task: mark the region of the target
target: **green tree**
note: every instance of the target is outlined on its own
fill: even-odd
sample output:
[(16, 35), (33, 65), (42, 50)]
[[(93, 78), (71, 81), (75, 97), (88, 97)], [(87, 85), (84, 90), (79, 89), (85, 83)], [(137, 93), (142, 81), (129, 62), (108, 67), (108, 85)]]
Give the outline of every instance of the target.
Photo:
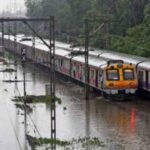
[[(27, 11), (27, 15), (33, 17), (48, 17), (52, 15), (56, 16), (56, 27), (57, 37), (62, 40), (79, 41), (79, 37), (83, 37), (84, 31), (84, 19), (87, 18), (90, 20), (89, 28), (90, 36), (90, 45), (95, 47), (104, 48), (109, 48), (118, 51), (144, 56), (148, 56), (149, 52), (149, 37), (150, 33), (149, 29), (150, 21), (150, 4), (149, 0), (89, 0), (26, 0)], [(84, 43), (84, 39), (81, 39), (79, 42)]]

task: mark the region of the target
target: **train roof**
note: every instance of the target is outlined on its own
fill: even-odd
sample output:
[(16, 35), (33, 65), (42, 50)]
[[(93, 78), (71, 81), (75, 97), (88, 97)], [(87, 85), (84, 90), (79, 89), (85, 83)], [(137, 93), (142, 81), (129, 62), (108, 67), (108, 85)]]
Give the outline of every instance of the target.
[[(91, 56), (89, 56), (89, 62), (88, 62), (90, 66), (95, 66), (93, 67), (102, 68), (100, 67), (104, 65), (107, 64), (107, 60), (105, 59), (95, 58)], [(85, 63), (85, 57), (83, 56), (75, 56), (77, 57), (73, 57), (72, 59), (79, 62), (84, 63)]]
[[(28, 37), (22, 34), (18, 34), (20, 35), (17, 35), (17, 42), (28, 46), (32, 46), (32, 37), (28, 36)], [(39, 38), (35, 38), (35, 48), (45, 51), (49, 51), (49, 48), (45, 45), (43, 43)], [(62, 43), (64, 42), (55, 41), (55, 47), (58, 49), (63, 49), (65, 50), (70, 49), (70, 44)], [(5, 39), (9, 39), (10, 36), (10, 40), (13, 41), (14, 41), (14, 36), (10, 35), (9, 37), (9, 35), (5, 35), (4, 37)], [(49, 44), (49, 40), (45, 40), (47, 39), (43, 40), (48, 44)]]
[(108, 58), (115, 60), (116, 59), (122, 60), (126, 63), (131, 63), (135, 65), (142, 61), (147, 60), (146, 58), (133, 56), (131, 55), (126, 55), (118, 53), (108, 52), (104, 53), (102, 53), (99, 57), (105, 58), (109, 59)]
[(72, 57), (69, 55), (71, 53), (62, 49), (56, 48), (55, 49), (55, 53), (56, 55), (68, 58), (68, 59)]
[[(122, 60), (126, 63), (130, 63), (135, 64), (133, 65), (139, 64), (139, 66), (148, 68), (149, 70), (149, 64), (148, 62), (142, 63), (139, 62), (145, 61), (149, 61), (149, 59), (142, 57), (135, 56), (121, 53), (119, 52), (115, 52), (107, 50), (103, 50), (95, 48), (93, 48), (89, 47), (89, 61), (90, 65), (92, 65), (98, 67), (101, 62), (102, 59), (111, 59), (115, 60), (117, 59)], [(65, 57), (70, 58), (72, 57), (68, 54), (72, 51), (79, 51), (77, 50), (83, 51), (85, 50), (84, 47), (76, 47), (72, 48), (71, 45), (63, 42), (55, 41), (55, 46), (56, 54)], [(26, 37), (26, 36), (22, 34), (18, 34), (20, 35), (17, 35), (17, 42), (31, 47), (32, 45), (32, 37)], [(49, 52), (49, 48), (45, 45), (43, 43), (39, 38), (35, 38), (35, 48), (41, 50)], [(84, 57), (77, 56), (72, 59), (78, 59), (78, 61), (83, 62), (84, 62)], [(5, 35), (4, 38), (9, 39), (10, 37), (10, 40), (14, 41), (14, 36), (10, 35), (11, 36)], [(49, 41), (49, 40), (45, 39), (45, 41), (48, 45)]]
[(140, 68), (143, 68), (150, 71), (150, 61), (146, 61), (141, 63), (137, 66)]
[[(148, 59), (143, 57), (132, 55), (122, 53), (118, 52), (116, 52), (108, 50), (103, 50), (95, 48), (93, 48), (89, 47), (89, 55), (94, 57), (97, 58), (97, 57), (105, 59), (111, 59), (115, 60), (117, 59), (122, 60), (126, 63), (131, 63), (135, 65), (143, 61), (149, 60)], [(72, 49), (75, 51), (79, 51), (77, 50), (84, 51), (84, 47), (76, 47)]]

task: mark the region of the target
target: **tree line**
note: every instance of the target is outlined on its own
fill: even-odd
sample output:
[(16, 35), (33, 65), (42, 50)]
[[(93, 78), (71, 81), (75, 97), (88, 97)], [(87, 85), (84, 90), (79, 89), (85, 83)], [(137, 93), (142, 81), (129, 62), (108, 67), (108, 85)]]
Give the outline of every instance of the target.
[(90, 42), (89, 42), (91, 46), (103, 49), (108, 49), (121, 52), (133, 54), (141, 56), (150, 57), (150, 1), (148, 0), (87, 0), (26, 0), (27, 12), (27, 16), (32, 17), (46, 17), (54, 15), (56, 19), (56, 34), (58, 39), (67, 42), (79, 43), (80, 45), (84, 45), (84, 20), (88, 18), (89, 24), (89, 32)]

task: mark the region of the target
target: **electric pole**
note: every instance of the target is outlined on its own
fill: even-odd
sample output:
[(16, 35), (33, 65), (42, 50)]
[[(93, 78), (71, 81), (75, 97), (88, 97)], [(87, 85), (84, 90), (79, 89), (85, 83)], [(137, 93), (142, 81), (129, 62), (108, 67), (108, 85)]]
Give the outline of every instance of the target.
[(50, 88), (51, 104), (51, 140), (54, 141), (51, 145), (52, 149), (52, 150), (56, 150), (56, 143), (55, 145), (56, 137), (56, 111), (55, 96), (55, 32), (54, 34), (55, 28), (55, 20), (53, 16), (51, 17), (50, 18), (50, 38), (49, 36), (50, 40), (50, 59), (49, 57), (50, 61)]
[[(14, 22), (14, 53), (17, 49), (17, 24), (18, 23)], [(15, 55), (14, 54), (15, 60), (14, 64), (15, 66), (16, 71), (15, 74), (15, 80), (17, 80), (17, 60)]]
[(2, 20), (1, 24), (2, 30), (1, 28), (2, 32), (2, 53), (4, 56), (4, 22)]
[(88, 100), (89, 98), (89, 69), (88, 60), (89, 54), (88, 50), (89, 44), (89, 23), (88, 19), (85, 19), (85, 99)]

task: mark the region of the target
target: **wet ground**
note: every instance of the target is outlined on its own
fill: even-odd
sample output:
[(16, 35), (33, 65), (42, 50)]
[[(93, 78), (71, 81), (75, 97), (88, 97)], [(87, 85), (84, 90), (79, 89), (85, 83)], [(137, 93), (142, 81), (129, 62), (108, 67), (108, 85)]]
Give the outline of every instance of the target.
[[(107, 150), (150, 150), (150, 100), (140, 100), (137, 98), (123, 102), (119, 102), (111, 101), (105, 99), (99, 96), (98, 97), (91, 95), (89, 101), (84, 100), (84, 92), (83, 88), (77, 85), (58, 79), (56, 81), (56, 95), (61, 98), (63, 104), (59, 105), (57, 104), (56, 110), (57, 114), (57, 138), (64, 140), (72, 140), (72, 138), (87, 137), (98, 137), (102, 142), (103, 140), (105, 146), (98, 149)], [(25, 139), (25, 133), (24, 112), (17, 108), (11, 100), (14, 96), (23, 95), (23, 82), (15, 83), (6, 83), (1, 80), (14, 80), (15, 73), (0, 73), (0, 150), (29, 150), (31, 149), (28, 143)], [(33, 109), (32, 113), (28, 114), (27, 117), (26, 133), (38, 137), (50, 137), (50, 108), (48, 104), (39, 103), (37, 104), (31, 104), (32, 109)], [(38, 95), (45, 95), (45, 85), (49, 83), (49, 77), (45, 70), (41, 69), (41, 67), (36, 67), (36, 76), (33, 75), (33, 65), (28, 65), (26, 72), (26, 78), (28, 81), (26, 85), (27, 94)], [(23, 79), (22, 71), (22, 67), (18, 64), (18, 69), (17, 75), (19, 80)], [(37, 149), (45, 150), (45, 147), (39, 147)], [(0, 65), (0, 70), (7, 66)], [(74, 150), (78, 150), (82, 148), (76, 147), (74, 147)], [(84, 148), (87, 149), (92, 150), (92, 148)]]

